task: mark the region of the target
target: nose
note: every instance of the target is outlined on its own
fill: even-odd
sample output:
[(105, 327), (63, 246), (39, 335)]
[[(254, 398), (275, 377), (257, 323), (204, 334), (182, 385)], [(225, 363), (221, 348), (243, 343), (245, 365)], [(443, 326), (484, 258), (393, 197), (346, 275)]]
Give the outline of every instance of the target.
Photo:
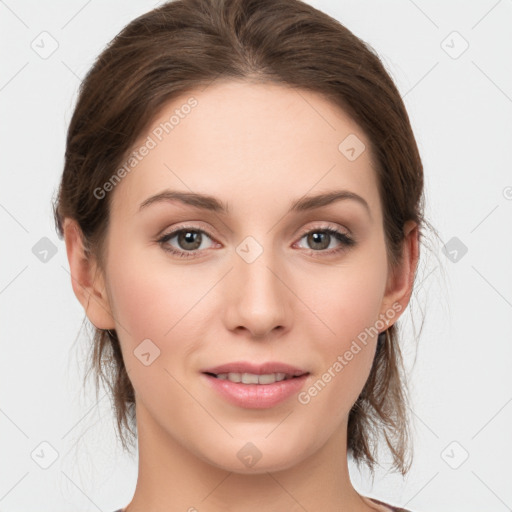
[(271, 255), (271, 250), (265, 250), (253, 261), (247, 260), (238, 254), (234, 254), (234, 267), (227, 277), (225, 291), (227, 299), (227, 306), (224, 310), (226, 327), (232, 331), (247, 331), (252, 339), (265, 339), (289, 329), (290, 315), (289, 300), (292, 295), (286, 284), (285, 272), (282, 267)]

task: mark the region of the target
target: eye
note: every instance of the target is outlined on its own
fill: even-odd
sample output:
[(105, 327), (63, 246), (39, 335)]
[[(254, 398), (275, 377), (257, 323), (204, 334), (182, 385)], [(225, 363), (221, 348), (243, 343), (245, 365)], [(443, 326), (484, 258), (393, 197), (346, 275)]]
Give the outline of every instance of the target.
[[(184, 227), (166, 234), (157, 241), (162, 247), (165, 250), (180, 257), (191, 257), (195, 256), (196, 252), (205, 248), (203, 244), (204, 241), (212, 238), (203, 230), (190, 227)], [(176, 239), (177, 248), (170, 244), (172, 239)]]
[[(312, 248), (308, 251), (311, 253), (325, 253), (329, 255), (336, 254), (341, 251), (347, 250), (351, 246), (355, 245), (355, 240), (347, 234), (341, 231), (328, 226), (322, 226), (303, 233), (300, 240), (305, 238), (307, 244)], [(339, 246), (326, 250), (334, 243), (335, 245), (337, 241)]]

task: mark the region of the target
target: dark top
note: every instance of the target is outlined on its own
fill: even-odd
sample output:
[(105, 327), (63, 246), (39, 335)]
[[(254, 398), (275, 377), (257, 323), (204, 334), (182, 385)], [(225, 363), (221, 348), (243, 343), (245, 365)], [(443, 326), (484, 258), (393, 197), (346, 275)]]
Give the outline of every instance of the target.
[[(395, 507), (373, 498), (369, 498), (369, 499), (377, 504), (385, 506), (389, 508), (390, 512), (411, 512), (407, 510), (402, 508)], [(114, 512), (123, 512), (123, 510), (119, 509)]]
[[(373, 498), (368, 498), (372, 501), (380, 505), (383, 505), (389, 508), (390, 512), (410, 512), (408, 510), (390, 505), (378, 500)], [(117, 512), (121, 512), (123, 511), (119, 511)]]

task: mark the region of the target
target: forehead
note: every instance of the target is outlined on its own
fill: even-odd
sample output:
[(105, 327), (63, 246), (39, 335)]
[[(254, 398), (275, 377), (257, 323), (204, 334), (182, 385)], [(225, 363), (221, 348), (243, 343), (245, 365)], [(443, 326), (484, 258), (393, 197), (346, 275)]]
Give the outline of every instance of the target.
[(237, 202), (246, 207), (261, 205), (262, 198), (271, 203), (287, 202), (311, 192), (345, 188), (364, 196), (371, 206), (377, 207), (379, 200), (369, 141), (358, 125), (338, 107), (319, 94), (278, 84), (261, 84), (231, 81), (218, 81), (203, 89), (195, 90), (174, 99), (161, 109), (146, 131), (139, 136), (131, 151), (139, 152), (136, 161), (132, 158), (125, 176), (117, 186), (114, 195), (114, 206), (125, 214), (134, 213), (144, 199), (165, 189), (204, 193), (217, 196), (233, 210)]

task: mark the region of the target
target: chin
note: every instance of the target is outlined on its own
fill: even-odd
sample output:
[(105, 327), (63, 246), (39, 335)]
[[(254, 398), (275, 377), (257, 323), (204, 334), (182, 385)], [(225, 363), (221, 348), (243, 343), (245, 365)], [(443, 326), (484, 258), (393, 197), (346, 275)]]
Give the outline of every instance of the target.
[(263, 458), (258, 461), (254, 466), (245, 466), (241, 463), (234, 462), (232, 459), (230, 460), (223, 461), (224, 463), (208, 460), (209, 463), (223, 470), (242, 475), (253, 475), (264, 474), (271, 472), (283, 471), (291, 468), (296, 465), (299, 461), (282, 458), (272, 457), (272, 460), (263, 461)]
[(237, 446), (233, 449), (235, 457), (226, 456), (232, 449), (226, 446), (222, 447), (218, 447), (221, 451), (211, 455), (210, 457), (202, 457), (206, 462), (221, 469), (238, 474), (264, 474), (268, 472), (273, 472), (287, 470), (300, 463), (303, 459), (305, 455), (305, 447), (276, 445), (262, 439), (258, 446), (258, 441), (252, 442), (248, 441), (244, 443), (237, 440), (234, 444)]

